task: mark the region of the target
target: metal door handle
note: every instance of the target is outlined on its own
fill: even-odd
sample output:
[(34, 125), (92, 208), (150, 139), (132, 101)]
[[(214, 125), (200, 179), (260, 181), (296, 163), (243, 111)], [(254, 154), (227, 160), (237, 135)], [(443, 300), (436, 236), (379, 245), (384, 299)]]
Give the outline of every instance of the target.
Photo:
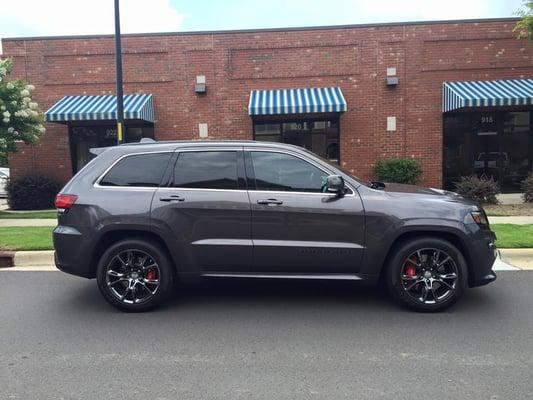
[(257, 204), (266, 205), (279, 205), (283, 204), (283, 201), (275, 199), (268, 199), (264, 200), (257, 200)]
[(186, 199), (178, 195), (171, 195), (167, 197), (160, 197), (159, 200), (162, 201), (167, 202), (178, 201), (180, 202), (185, 200)]

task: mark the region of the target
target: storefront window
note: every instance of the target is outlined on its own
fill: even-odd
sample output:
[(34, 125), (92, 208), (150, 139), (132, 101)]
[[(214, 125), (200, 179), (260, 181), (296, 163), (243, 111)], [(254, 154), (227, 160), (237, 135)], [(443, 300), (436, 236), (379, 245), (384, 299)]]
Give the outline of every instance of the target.
[(444, 116), (444, 163), (443, 167), (444, 181), (444, 188), (454, 189), (454, 183), (459, 180), (461, 176), (473, 175), (493, 179), (498, 182), (502, 190), (508, 192), (515, 192), (520, 190), (520, 183), (532, 169), (532, 156), (533, 135), (530, 122), (531, 116), (529, 111), (518, 111), (514, 112), (481, 112), (448, 114)]
[(254, 121), (254, 139), (261, 141), (279, 142), (291, 144), (303, 147), (333, 162), (340, 163), (339, 128), (339, 123), (338, 119), (321, 119), (319, 120), (289, 120), (276, 122), (270, 121)]
[[(75, 173), (91, 160), (93, 157), (89, 150), (95, 147), (104, 147), (116, 145), (117, 141), (117, 135), (116, 126), (112, 125), (100, 125), (98, 126), (71, 126), (69, 130), (73, 172)], [(153, 138), (153, 125), (148, 125), (144, 126), (126, 126), (126, 142), (138, 142), (141, 138), (146, 137)]]

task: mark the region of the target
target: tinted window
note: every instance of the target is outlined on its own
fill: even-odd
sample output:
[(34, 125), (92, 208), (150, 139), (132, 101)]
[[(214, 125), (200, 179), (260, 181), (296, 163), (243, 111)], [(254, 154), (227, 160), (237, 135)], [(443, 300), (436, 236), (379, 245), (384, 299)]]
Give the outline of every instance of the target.
[(224, 189), (238, 189), (237, 172), (237, 152), (233, 151), (204, 151), (202, 152), (184, 152), (180, 153), (175, 167), (174, 176), (174, 187), (191, 188)]
[(291, 155), (273, 152), (252, 152), (251, 154), (255, 175), (257, 190), (287, 191), (314, 192), (321, 192), (325, 191), (325, 185), (328, 174), (311, 164), (297, 157)]
[(152, 154), (145, 154), (128, 156), (119, 161), (104, 177), (99, 184), (105, 186), (131, 186), (154, 187), (159, 186), (164, 172), (170, 157), (172, 153), (156, 153)]

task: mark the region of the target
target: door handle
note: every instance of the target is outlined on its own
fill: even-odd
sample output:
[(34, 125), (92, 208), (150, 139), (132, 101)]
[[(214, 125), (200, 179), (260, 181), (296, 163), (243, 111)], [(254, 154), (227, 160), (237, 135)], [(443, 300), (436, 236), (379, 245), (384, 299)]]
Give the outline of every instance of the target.
[(275, 199), (267, 199), (263, 200), (257, 200), (257, 204), (266, 205), (279, 205), (283, 204), (283, 201)]
[(186, 199), (178, 195), (171, 195), (167, 197), (160, 197), (159, 200), (161, 201), (168, 202), (177, 201), (181, 202), (185, 200)]

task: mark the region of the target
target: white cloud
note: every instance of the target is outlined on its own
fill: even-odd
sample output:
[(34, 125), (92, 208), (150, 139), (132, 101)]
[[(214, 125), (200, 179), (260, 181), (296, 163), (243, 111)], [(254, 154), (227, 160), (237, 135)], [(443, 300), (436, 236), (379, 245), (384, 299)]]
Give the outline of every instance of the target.
[[(13, 1), (3, 1), (0, 10), (0, 37), (64, 35), (99, 34), (114, 33), (114, 0), (15, 0)], [(122, 33), (174, 31), (179, 30), (186, 15), (177, 11), (171, 4), (170, 0), (122, 0), (120, 5)]]

